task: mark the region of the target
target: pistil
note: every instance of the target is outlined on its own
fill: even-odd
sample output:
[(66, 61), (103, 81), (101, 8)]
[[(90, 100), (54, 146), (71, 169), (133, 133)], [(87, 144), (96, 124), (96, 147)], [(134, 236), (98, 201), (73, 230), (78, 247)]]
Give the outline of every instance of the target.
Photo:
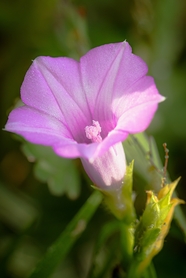
[(85, 131), (86, 137), (92, 141), (93, 142), (94, 142), (98, 143), (102, 141), (102, 138), (100, 134), (101, 132), (101, 127), (98, 121), (93, 120), (92, 123), (94, 124), (90, 126), (86, 126), (85, 129)]

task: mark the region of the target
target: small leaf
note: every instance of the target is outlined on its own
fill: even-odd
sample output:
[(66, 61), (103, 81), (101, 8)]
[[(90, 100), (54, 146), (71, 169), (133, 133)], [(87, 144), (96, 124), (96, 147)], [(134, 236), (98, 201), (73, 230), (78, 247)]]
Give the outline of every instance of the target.
[(65, 159), (56, 155), (50, 147), (32, 144), (28, 142), (24, 142), (22, 149), (30, 162), (35, 162), (34, 168), (34, 172), (37, 179), (48, 184), (49, 189), (52, 194), (58, 196), (64, 194), (66, 194), (70, 199), (74, 199), (78, 197), (80, 192), (80, 177), (75, 164), (73, 160)]

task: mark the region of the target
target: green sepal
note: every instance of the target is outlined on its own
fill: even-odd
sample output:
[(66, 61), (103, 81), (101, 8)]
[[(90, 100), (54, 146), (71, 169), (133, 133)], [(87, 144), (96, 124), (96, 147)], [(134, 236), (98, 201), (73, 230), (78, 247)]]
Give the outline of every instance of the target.
[(138, 260), (142, 261), (146, 259), (149, 255), (153, 249), (154, 245), (154, 243), (158, 238), (161, 232), (161, 229), (157, 228), (153, 228), (149, 230), (145, 233), (145, 234), (141, 241), (140, 245), (143, 246), (142, 250), (139, 254), (138, 256)]
[(161, 213), (159, 218), (156, 223), (156, 227), (161, 227), (163, 224), (172, 206), (172, 204), (168, 204), (167, 206), (162, 209), (161, 208)]
[[(141, 219), (144, 229), (148, 229), (148, 227), (152, 226), (150, 225), (155, 225), (156, 221), (157, 222), (160, 215), (160, 210), (158, 204), (155, 202), (153, 202), (149, 201), (151, 202), (147, 205), (145, 210)], [(152, 198), (150, 199), (153, 199), (153, 195)]]

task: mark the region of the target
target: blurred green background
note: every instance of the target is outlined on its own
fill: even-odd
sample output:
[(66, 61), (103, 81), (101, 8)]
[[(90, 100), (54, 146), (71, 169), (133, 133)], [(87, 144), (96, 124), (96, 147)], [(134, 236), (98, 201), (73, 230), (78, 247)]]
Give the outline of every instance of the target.
[[(76, 0), (72, 1), (64, 0), (0, 0), (0, 124), (1, 128), (0, 169), (0, 277), (21, 278), (28, 274), (50, 244), (54, 241), (91, 193), (90, 183), (84, 175), (79, 160), (69, 161), (53, 157), (43, 149), (34, 149), (30, 144), (23, 144), (12, 135), (2, 130), (6, 122), (8, 114), (19, 98), (19, 90), (25, 74), (33, 59), (40, 55), (59, 56), (69, 56), (77, 59), (91, 48), (102, 44), (127, 40), (133, 48), (133, 52), (143, 58), (149, 66), (149, 73), (154, 77), (160, 93), (168, 98), (161, 105), (147, 133), (154, 135), (163, 161), (164, 155), (162, 144), (167, 142), (170, 156), (168, 169), (172, 179), (182, 176), (178, 189), (178, 196), (186, 201), (186, 53), (186, 0)], [(53, 276), (53, 278), (82, 278), (86, 277), (94, 244), (101, 228), (112, 216), (101, 207), (94, 217), (81, 238), (77, 242), (68, 256)], [(186, 277), (186, 250), (182, 233), (173, 221), (170, 233), (166, 240), (164, 249), (157, 256), (154, 261), (158, 277)]]

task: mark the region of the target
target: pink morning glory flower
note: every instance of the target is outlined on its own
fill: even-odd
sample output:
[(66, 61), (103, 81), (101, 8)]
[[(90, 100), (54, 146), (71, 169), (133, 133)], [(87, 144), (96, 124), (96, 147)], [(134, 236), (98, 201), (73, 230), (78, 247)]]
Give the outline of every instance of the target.
[(13, 110), (10, 114), (5, 129), (23, 136), (27, 140), (33, 143), (51, 146), (56, 154), (63, 157), (70, 158), (80, 158), (87, 173), (92, 180), (98, 187), (104, 188), (117, 188), (121, 187), (126, 167), (125, 156), (121, 142), (126, 139), (128, 135), (144, 131), (150, 123), (153, 117), (159, 103), (164, 99), (158, 92), (152, 77), (147, 76), (147, 67), (143, 60), (132, 53), (131, 48), (127, 42), (123, 42), (104, 45), (91, 50), (78, 61), (70, 58), (61, 57), (57, 58), (45, 57), (39, 57), (35, 59), (26, 74), (21, 89), (21, 98), (24, 105)]

